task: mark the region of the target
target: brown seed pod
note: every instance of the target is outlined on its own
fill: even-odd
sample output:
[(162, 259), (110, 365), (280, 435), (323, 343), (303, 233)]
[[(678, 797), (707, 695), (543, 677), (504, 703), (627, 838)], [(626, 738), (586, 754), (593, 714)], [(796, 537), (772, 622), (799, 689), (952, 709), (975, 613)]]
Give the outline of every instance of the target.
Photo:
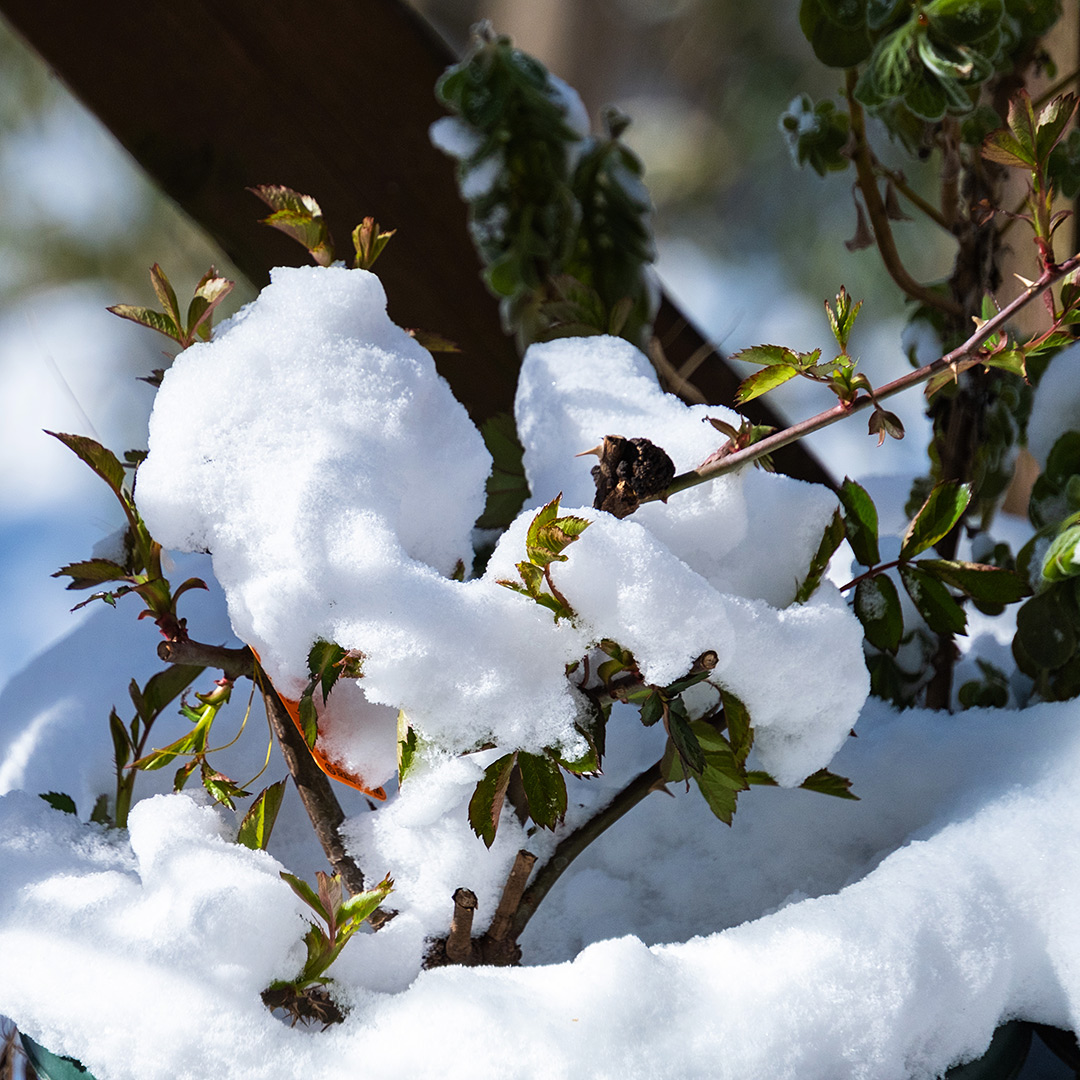
[(600, 462), (591, 470), (597, 488), (594, 507), (608, 512), (619, 518), (628, 516), (635, 511), (642, 500), (664, 492), (675, 476), (675, 466), (664, 450), (647, 439), (641, 438), (628, 439), (615, 435), (607, 435), (601, 444), (586, 453), (596, 454)]

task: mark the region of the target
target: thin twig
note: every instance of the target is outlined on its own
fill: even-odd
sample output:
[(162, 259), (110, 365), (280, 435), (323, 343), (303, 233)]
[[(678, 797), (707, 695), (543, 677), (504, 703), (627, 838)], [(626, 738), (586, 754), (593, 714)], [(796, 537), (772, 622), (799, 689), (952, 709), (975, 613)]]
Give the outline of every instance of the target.
[(488, 930), (488, 936), (495, 941), (501, 941), (505, 939), (518, 909), (529, 877), (537, 859), (536, 855), (526, 850), (519, 850), (506, 882), (495, 914)]
[(1080, 255), (1075, 255), (1067, 261), (1045, 269), (1040, 277), (996, 315), (985, 323), (960, 346), (942, 357), (875, 390), (873, 395), (860, 394), (849, 407), (840, 404), (704, 466), (676, 476), (666, 490), (641, 500), (643, 503), (660, 499), (709, 481), (768, 455), (812, 433), (925, 382), (976, 353), (982, 344), (1022, 309), (1063, 277), (1080, 267)]
[(219, 669), (229, 678), (234, 680), (241, 677), (254, 678), (255, 660), (253, 653), (247, 646), (238, 649), (201, 643), (190, 640), (167, 640), (159, 643), (157, 650), (160, 659), (169, 663), (181, 665), (208, 667)]
[(890, 169), (879, 162), (875, 162), (875, 167), (878, 173), (892, 183), (893, 187), (911, 203), (952, 236), (952, 229), (939, 209), (914, 190), (899, 171)]

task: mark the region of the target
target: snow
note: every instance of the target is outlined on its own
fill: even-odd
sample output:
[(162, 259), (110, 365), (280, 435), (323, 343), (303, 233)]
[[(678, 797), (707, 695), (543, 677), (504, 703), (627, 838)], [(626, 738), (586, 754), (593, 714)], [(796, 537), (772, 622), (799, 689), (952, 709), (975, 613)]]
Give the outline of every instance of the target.
[[(0, 1008), (44, 1044), (80, 1057), (101, 1080), (135, 1077), (354, 1075), (359, 1067), (389, 1076), (923, 1078), (983, 1050), (996, 1023), (1016, 1015), (1066, 1027), (1080, 1022), (1076, 881), (1080, 881), (1080, 799), (1072, 779), (1080, 763), (1075, 704), (1042, 705), (1024, 713), (1024, 739), (1016, 739), (1016, 714), (983, 711), (953, 717), (868, 707), (863, 735), (848, 742), (838, 761), (865, 799), (842, 804), (803, 792), (757, 791), (748, 796), (731, 831), (710, 819), (694, 797), (653, 795), (567, 874), (538, 933), (549, 962), (534, 968), (427, 971), (393, 992), (382, 989), (396, 926), (352, 940), (337, 969), (353, 1011), (343, 1026), (323, 1034), (285, 1028), (257, 1002), (263, 984), (298, 967), (303, 926), (297, 901), (279, 879), (274, 858), (231, 845), (218, 814), (182, 796), (160, 796), (136, 805), (128, 843), (61, 815), (27, 793), (0, 799)], [(675, 828), (687, 840), (677, 856), (669, 841)]]
[[(342, 788), (345, 840), (370, 881), (392, 874), (396, 917), (377, 933), (356, 935), (331, 970), (346, 1023), (325, 1032), (284, 1026), (258, 999), (270, 981), (296, 974), (303, 960), (304, 909), (278, 871), (310, 877), (323, 859), (290, 791), (267, 855), (232, 844), (238, 816), (210, 805), (204, 792), (166, 796), (171, 769), (139, 777), (129, 831), (115, 834), (49, 808), (36, 792), (67, 791), (83, 813), (113, 784), (107, 710), (127, 716), (126, 681), (152, 672), (154, 627), (102, 608), (0, 693), (0, 1011), (49, 1049), (80, 1058), (100, 1080), (380, 1073), (388, 1077), (671, 1077), (928, 1078), (984, 1050), (996, 1025), (1014, 1016), (1071, 1028), (1080, 1024), (1080, 810), (1077, 702), (947, 716), (867, 702), (860, 627), (831, 583), (800, 606), (791, 602), (836, 501), (811, 485), (749, 469), (616, 519), (592, 509), (591, 459), (574, 457), (609, 434), (650, 437), (685, 471), (716, 450), (720, 436), (704, 418), (732, 416), (663, 395), (645, 356), (616, 338), (565, 339), (528, 350), (515, 409), (533, 501), (500, 540), (483, 577), (460, 581), (490, 462), (479, 435), (421, 347), (387, 319), (381, 285), (367, 272), (314, 268), (277, 271), (258, 300), (172, 365), (156, 401), (137, 498), (153, 533), (183, 554), (175, 573), (215, 579), (212, 591), (184, 599), (195, 637), (253, 643), (285, 691), (304, 683), (308, 647), (320, 636), (364, 652), (364, 678), (340, 681), (323, 713), (322, 748), (373, 783), (394, 774), (398, 709), (421, 735), (419, 763), (379, 811)], [(624, 705), (612, 709), (603, 775), (569, 782), (567, 821), (554, 833), (523, 828), (507, 811), (490, 851), (470, 831), (465, 808), (484, 767), (510, 748), (574, 747), (579, 697), (564, 672), (606, 636), (633, 651), (648, 681), (673, 681), (706, 649), (718, 653), (713, 679), (746, 702), (757, 732), (751, 767), (768, 769), (787, 789), (757, 788), (741, 795), (733, 828), (718, 823), (694, 787), (654, 793), (595, 842), (560, 879), (521, 938), (527, 967), (420, 969), (428, 938), (446, 933), (456, 887), (478, 893), (477, 931), (487, 925), (519, 848), (548, 859), (559, 841), (662, 755), (665, 735)], [(576, 613), (563, 621), (498, 582), (515, 576), (534, 511), (562, 491), (562, 510), (591, 522), (551, 573)], [(220, 766), (241, 782), (261, 768), (266, 737), (257, 714)], [(790, 789), (824, 765), (852, 779), (858, 803)], [(235, 734), (247, 696), (240, 687), (219, 722)], [(172, 741), (188, 722), (169, 713), (153, 743)], [(275, 753), (265, 784), (285, 773)]]

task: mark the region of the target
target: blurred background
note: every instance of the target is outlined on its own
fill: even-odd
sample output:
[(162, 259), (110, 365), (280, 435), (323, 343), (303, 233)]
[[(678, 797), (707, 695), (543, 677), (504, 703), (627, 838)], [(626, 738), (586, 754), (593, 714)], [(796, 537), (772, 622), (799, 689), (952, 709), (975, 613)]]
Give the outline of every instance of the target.
[[(791, 99), (804, 90), (816, 100), (838, 92), (841, 76), (818, 65), (797, 25), (797, 0), (530, 0), (416, 0), (416, 6), (458, 52), (466, 47), (471, 26), (484, 17), (579, 90), (596, 123), (601, 107), (613, 103), (633, 119), (627, 138), (643, 159), (655, 203), (660, 276), (689, 317), (726, 353), (760, 342), (781, 343), (803, 351), (827, 343), (822, 302), (842, 285), (867, 302), (852, 346), (875, 384), (907, 369), (900, 342), (904, 306), (882, 270), (876, 250), (846, 251), (856, 223), (849, 173), (820, 177), (794, 167), (777, 121)], [(226, 313), (255, 294), (193, 224), (152, 187), (118, 144), (0, 19), (0, 326), (0, 685), (83, 616), (67, 613), (74, 597), (48, 576), (62, 563), (89, 557), (92, 546), (119, 526), (118, 513), (106, 488), (42, 429), (87, 433), (118, 452), (143, 445), (153, 390), (136, 378), (161, 365), (158, 338), (105, 312), (107, 303), (151, 303), (147, 268), (158, 261), (185, 295), (211, 263), (239, 282)], [(910, 435), (878, 451), (860, 423), (836, 426), (818, 437), (814, 446), (836, 475), (910, 474), (921, 470), (926, 443), (920, 403), (913, 398), (896, 405)], [(908, 266), (922, 280), (947, 276), (951, 255), (949, 239), (920, 227), (897, 233)], [(824, 394), (787, 385), (776, 400), (792, 417), (828, 407)], [(888, 165), (890, 146), (880, 135), (875, 146)], [(931, 174), (907, 178), (917, 186), (935, 183)]]

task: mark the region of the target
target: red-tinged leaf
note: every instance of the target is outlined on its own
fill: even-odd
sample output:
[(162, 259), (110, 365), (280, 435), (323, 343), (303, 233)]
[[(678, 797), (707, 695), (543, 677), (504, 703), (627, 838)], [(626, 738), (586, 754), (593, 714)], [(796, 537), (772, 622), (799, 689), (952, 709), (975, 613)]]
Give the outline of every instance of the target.
[(864, 566), (875, 566), (880, 560), (878, 541), (878, 518), (876, 508), (870, 496), (862, 486), (846, 477), (838, 493), (844, 512), (844, 525), (848, 541), (857, 560)]
[(329, 924), (330, 916), (318, 896), (309, 884), (291, 873), (280, 871), (279, 875), (293, 890), (301, 899)]
[(192, 577), (186, 580), (173, 591), (173, 604), (185, 592), (194, 589), (199, 589), (209, 591), (205, 582), (201, 579)]
[(1075, 95), (1069, 94), (1056, 97), (1044, 106), (1037, 119), (1036, 143), (1036, 157), (1042, 163), (1046, 163), (1052, 150), (1062, 138), (1076, 112), (1078, 102)]
[(798, 369), (792, 366), (782, 365), (773, 365), (751, 375), (739, 385), (735, 398), (736, 404), (742, 405), (760, 396), (790, 380), (798, 374)]
[(484, 777), (480, 780), (470, 800), (468, 814), (470, 824), (475, 834), (490, 848), (494, 840), (512, 770), (518, 754), (512, 753), (503, 756), (490, 765), (485, 771)]
[(215, 309), (234, 288), (234, 282), (217, 275), (212, 267), (199, 283), (188, 309), (186, 335), (188, 342), (195, 341), (196, 335), (208, 340), (210, 335), (210, 324)]
[(934, 486), (923, 505), (910, 522), (904, 536), (900, 553), (900, 560), (910, 560), (935, 544), (948, 534), (961, 518), (971, 499), (971, 486), (954, 480), (940, 482)]
[(1019, 168), (1032, 169), (1035, 163), (1034, 151), (1025, 147), (1012, 133), (1005, 129), (1000, 129), (989, 134), (984, 141), (981, 148), (981, 155), (987, 159), (1001, 165)]
[(285, 791), (287, 781), (281, 780), (265, 788), (257, 797), (240, 823), (237, 838), (238, 843), (253, 850), (266, 850)]
[(89, 437), (46, 431), (46, 433), (56, 438), (69, 448), (82, 460), (120, 496), (124, 480), (124, 468), (114, 454)]
[(878, 434), (878, 447), (883, 444), (886, 436), (899, 440), (903, 439), (905, 433), (902, 422), (894, 413), (878, 408), (872, 412), (868, 425), (868, 430), (871, 435)]
[(767, 367), (775, 365), (787, 366), (797, 370), (799, 366), (799, 356), (792, 350), (783, 346), (764, 344), (745, 349), (728, 358)]
[(184, 335), (178, 324), (168, 315), (143, 307), (123, 304), (111, 305), (107, 310), (117, 316), (137, 323), (160, 333), (177, 342), (182, 342)]
[(892, 580), (886, 574), (877, 574), (859, 582), (855, 592), (854, 611), (863, 627), (866, 638), (873, 646), (886, 652), (895, 653), (903, 634), (903, 615), (898, 593)]
[(564, 818), (567, 806), (567, 793), (565, 781), (557, 763), (546, 756), (518, 752), (517, 761), (532, 820), (543, 828), (552, 829)]
[(92, 587), (104, 581), (125, 580), (129, 577), (125, 568), (108, 560), (95, 559), (66, 565), (51, 575), (52, 577), (69, 576), (73, 580), (65, 587), (70, 590), (77, 590)]
[(939, 580), (916, 568), (914, 564), (901, 564), (899, 569), (902, 582), (917, 609), (931, 630), (937, 634), (966, 635), (966, 613)]
[(175, 292), (168, 279), (159, 265), (156, 263), (151, 267), (150, 274), (152, 286), (167, 316), (179, 327), (180, 323), (180, 314)]

